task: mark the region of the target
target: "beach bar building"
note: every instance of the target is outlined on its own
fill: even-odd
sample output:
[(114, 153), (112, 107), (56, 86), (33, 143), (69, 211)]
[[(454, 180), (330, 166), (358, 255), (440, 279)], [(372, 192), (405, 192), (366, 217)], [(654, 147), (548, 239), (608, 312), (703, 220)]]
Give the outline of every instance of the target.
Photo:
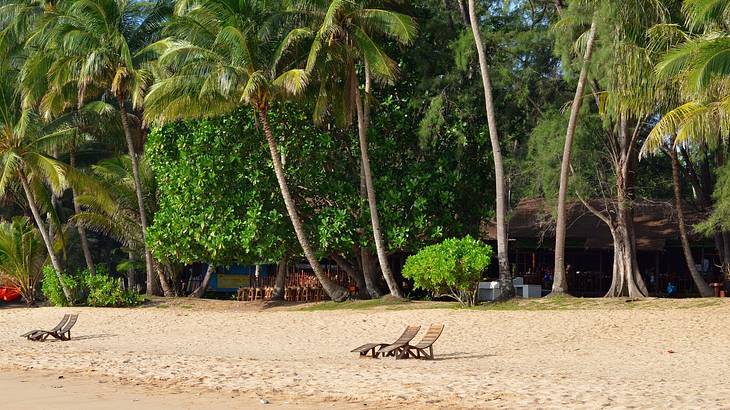
[[(670, 203), (642, 201), (634, 203), (634, 225), (639, 268), (651, 295), (666, 295), (669, 283), (677, 289), (675, 295), (693, 295), (695, 291), (682, 250), (674, 207)], [(566, 239), (566, 267), (569, 293), (575, 296), (603, 296), (611, 284), (613, 256), (611, 234), (604, 222), (590, 212), (579, 201), (568, 205), (568, 223)], [(523, 278), (524, 284), (543, 284), (543, 293), (549, 292), (550, 280), (554, 264), (554, 246), (555, 224), (551, 213), (554, 207), (548, 206), (543, 199), (529, 199), (521, 201), (513, 210), (509, 220), (509, 258), (514, 276)], [(693, 254), (697, 268), (708, 283), (721, 282), (720, 259), (712, 240), (694, 232), (691, 226), (702, 220), (702, 215), (687, 206), (685, 212)], [(483, 239), (490, 242), (496, 240), (496, 227), (493, 222), (482, 223), (481, 233)], [(601, 202), (594, 205), (599, 209), (603, 208)], [(491, 276), (496, 276), (496, 267), (494, 266)]]

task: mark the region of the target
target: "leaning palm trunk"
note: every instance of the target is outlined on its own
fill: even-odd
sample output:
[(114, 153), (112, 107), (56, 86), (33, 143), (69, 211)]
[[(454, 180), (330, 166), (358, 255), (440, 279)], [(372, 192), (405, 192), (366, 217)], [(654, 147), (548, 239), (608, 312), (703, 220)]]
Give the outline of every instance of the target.
[[(361, 157), (361, 163), (366, 189), (374, 240), (376, 248), (379, 263), (390, 292), (395, 297), (402, 298), (403, 295), (393, 274), (390, 268), (386, 253), (379, 220), (375, 191), (373, 184), (368, 151), (367, 131), (369, 123), (369, 119), (368, 110), (363, 108), (363, 105), (358, 87), (355, 81), (352, 81), (352, 89), (355, 100), (358, 120), (358, 126), (359, 142)], [(368, 98), (369, 78), (366, 67), (366, 98)]]
[(486, 113), (495, 168), (496, 202), (497, 245), (501, 294), (500, 299), (504, 300), (514, 297), (515, 292), (509, 267), (508, 252), (508, 236), (506, 222), (506, 212), (507, 208), (505, 190), (504, 168), (496, 123), (491, 81), (485, 52), (483, 46), (476, 13), (474, 0), (468, 0), (470, 22), (479, 59), (480, 68), (484, 91)]
[(188, 297), (195, 298), (200, 298), (204, 295), (208, 288), (210, 280), (214, 271), (215, 271), (215, 267), (213, 264), (209, 264), (203, 279), (201, 283)]
[(587, 80), (589, 64), (592, 56), (597, 24), (594, 18), (591, 25), (589, 32), (581, 70), (571, 110), (564, 146), (561, 168), (557, 212), (555, 239), (554, 280), (551, 294), (562, 294), (566, 292), (567, 288), (565, 265), (565, 244), (567, 224), (566, 219), (566, 205), (568, 185), (568, 180), (573, 143), (577, 122), (583, 99), (583, 95)]
[(62, 278), (61, 274), (63, 270), (52, 244), (51, 239), (48, 234), (32, 193), (28, 180), (24, 173), (20, 171), (20, 180), (33, 216), (37, 225), (39, 231), (46, 247), (55, 273), (58, 279), (63, 292), (66, 299), (69, 304), (73, 304), (73, 298), (71, 292), (66, 286)]
[[(83, 226), (77, 224), (77, 229), (80, 239), (82, 251), (84, 256), (88, 271), (93, 275), (96, 275), (96, 271), (88, 241), (86, 231)], [(72, 195), (74, 211), (77, 215), (81, 212), (81, 208), (77, 200), (76, 190), (72, 187)], [(75, 159), (76, 158), (74, 149), (72, 147), (70, 154), (70, 165), (73, 170), (76, 165)]]
[(680, 180), (679, 163), (676, 150), (673, 148), (669, 150), (672, 169), (673, 187), (675, 204), (680, 237), (685, 258), (690, 274), (698, 290), (701, 297), (709, 297), (714, 294), (711, 289), (699, 273), (696, 268), (695, 262), (691, 251), (686, 229), (681, 199), (681, 189)]
[(270, 151), (276, 176), (283, 198), (288, 213), (298, 240), (304, 252), (306, 258), (314, 271), (315, 275), (330, 298), (335, 301), (342, 301), (346, 299), (348, 295), (347, 290), (340, 286), (326, 277), (311, 247), (304, 231), (304, 228), (298, 215), (294, 201), (290, 194), (278, 150), (277, 144), (275, 140), (269, 123), (267, 107), (259, 107), (258, 112)]
[(369, 298), (369, 296), (363, 273), (359, 269), (354, 266), (343, 256), (336, 253), (330, 254), (330, 259), (334, 261), (338, 266), (340, 268), (344, 270), (352, 281), (354, 281), (358, 289), (358, 298), (363, 299)]
[[(161, 287), (163, 296), (168, 297), (173, 297), (177, 296), (175, 285), (175, 281), (173, 280), (168, 281), (168, 279), (165, 273), (165, 267), (157, 263), (153, 262), (153, 266), (154, 266), (157, 273), (157, 278)], [(171, 270), (169, 264), (167, 267)]]
[(140, 220), (142, 231), (142, 238), (144, 242), (144, 249), (147, 280), (147, 295), (155, 295), (157, 289), (154, 272), (152, 255), (146, 242), (147, 224), (147, 217), (144, 202), (143, 190), (140, 177), (138, 160), (129, 124), (129, 121), (125, 106), (125, 97), (121, 94), (117, 96), (119, 104), (120, 114), (131, 163), (136, 195), (139, 209)]
[(378, 284), (377, 266), (376, 261), (369, 248), (364, 247), (360, 249), (360, 257), (364, 280), (366, 285), (367, 291), (371, 299), (377, 299), (383, 296), (383, 294)]

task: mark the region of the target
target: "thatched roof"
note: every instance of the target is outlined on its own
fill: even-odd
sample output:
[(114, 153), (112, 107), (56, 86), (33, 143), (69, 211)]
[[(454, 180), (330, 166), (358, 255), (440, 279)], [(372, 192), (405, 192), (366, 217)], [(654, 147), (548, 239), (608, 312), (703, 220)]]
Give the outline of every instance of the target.
[[(667, 241), (679, 241), (678, 228), (674, 206), (670, 202), (648, 201), (636, 201), (634, 205), (634, 218), (637, 246), (638, 250), (664, 250)], [(550, 243), (554, 240), (555, 226), (553, 215), (555, 204), (548, 204), (543, 198), (522, 200), (512, 211), (509, 220), (509, 239), (538, 241), (538, 243), (545, 241)], [(581, 202), (571, 202), (568, 206), (568, 228), (565, 240), (578, 247), (582, 246), (586, 249), (608, 249), (612, 247), (612, 240), (609, 229), (604, 222), (593, 214)], [(685, 217), (691, 236), (694, 240), (705, 240), (693, 231), (692, 226), (703, 219), (704, 215), (685, 206)], [(482, 239), (493, 241), (496, 237), (496, 227), (493, 221), (483, 222), (481, 227)], [(603, 201), (591, 201), (591, 205), (599, 210), (606, 210), (606, 205)]]

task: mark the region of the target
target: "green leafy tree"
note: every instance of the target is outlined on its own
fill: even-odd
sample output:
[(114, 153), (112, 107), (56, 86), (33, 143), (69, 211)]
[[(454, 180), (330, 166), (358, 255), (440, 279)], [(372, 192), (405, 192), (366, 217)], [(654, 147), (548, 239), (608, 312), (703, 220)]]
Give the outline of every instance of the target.
[(408, 258), (403, 269), (403, 275), (413, 280), (415, 288), (428, 290), (438, 295), (444, 293), (456, 300), (464, 306), (473, 306), (476, 301), (478, 283), (481, 275), (491, 262), (492, 248), (468, 236), (461, 239), (448, 239), (439, 244), (427, 246), (414, 255)]
[[(266, 170), (261, 160), (267, 154), (250, 112), (241, 112), (212, 119), (174, 123), (154, 130), (151, 134), (147, 149), (150, 161), (159, 182), (159, 210), (155, 215), (155, 222), (150, 228), (150, 245), (157, 258), (188, 264), (199, 261), (207, 262), (211, 266), (230, 265), (234, 263), (255, 264), (264, 261), (278, 261), (283, 259), (295, 243), (291, 243), (292, 232), (286, 219), (284, 206), (278, 193), (275, 176)], [(208, 271), (200, 288), (191, 294), (200, 297), (206, 290), (212, 271)]]
[[(652, 0), (627, 1), (611, 1), (596, 3), (592, 19), (597, 22), (596, 36), (599, 40), (595, 45), (589, 73), (595, 104), (604, 124), (603, 138), (607, 147), (613, 185), (603, 196), (608, 199), (606, 209), (598, 209), (592, 206), (589, 201), (583, 201), (585, 206), (608, 226), (613, 239), (614, 260), (612, 281), (606, 296), (613, 297), (646, 297), (648, 292), (640, 273), (636, 253), (633, 219), (633, 203), (637, 191), (635, 174), (638, 161), (639, 141), (645, 135), (647, 119), (655, 113), (657, 101), (662, 101), (671, 91), (671, 86), (655, 77), (653, 62), (655, 51), (646, 31), (658, 24), (665, 24), (671, 16), (670, 4)], [(567, 44), (561, 51), (567, 51)]]

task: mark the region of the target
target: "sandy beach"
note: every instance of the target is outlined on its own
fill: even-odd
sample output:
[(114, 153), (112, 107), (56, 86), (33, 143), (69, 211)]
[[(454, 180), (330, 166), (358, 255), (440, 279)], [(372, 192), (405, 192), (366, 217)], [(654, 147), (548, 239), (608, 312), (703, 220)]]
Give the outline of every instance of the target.
[[(211, 408), (399, 408), (405, 406), (412, 408), (730, 408), (725, 400), (730, 363), (730, 303), (720, 300), (707, 304), (685, 301), (647, 301), (565, 310), (468, 310), (423, 308), (313, 311), (279, 307), (270, 309), (234, 301), (160, 302), (134, 309), (64, 308), (0, 308), (0, 391), (13, 402), (34, 393), (33, 409), (53, 402), (55, 395), (65, 397), (56, 408), (169, 408), (200, 408), (200, 402)], [(445, 323), (446, 330), (435, 346), (436, 360), (360, 359), (348, 350), (367, 341), (391, 341), (409, 324)], [(65, 312), (81, 314), (71, 342), (34, 343), (17, 336), (32, 328), (52, 327)]]

